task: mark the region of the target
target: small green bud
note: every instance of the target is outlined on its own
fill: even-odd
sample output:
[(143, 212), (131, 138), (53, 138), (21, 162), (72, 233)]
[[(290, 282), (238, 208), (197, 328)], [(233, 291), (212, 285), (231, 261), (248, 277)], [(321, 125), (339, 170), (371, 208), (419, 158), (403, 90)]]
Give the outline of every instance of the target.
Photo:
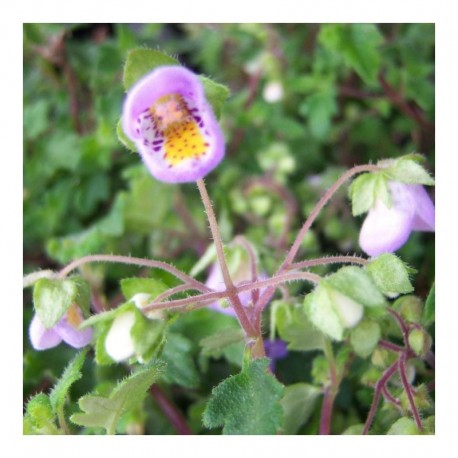
[[(423, 412), (425, 411), (432, 410), (433, 405), (432, 400), (424, 383), (415, 388), (413, 396), (415, 405), (419, 411)], [(407, 395), (404, 389), (399, 396), (399, 400), (403, 409), (406, 413), (410, 411), (410, 403)]]
[(423, 312), (423, 303), (421, 299), (417, 297), (412, 295), (407, 295), (409, 296), (404, 296), (395, 301), (393, 305), (393, 309), (399, 312), (402, 317), (408, 322), (413, 323), (419, 323), (421, 320)]
[(422, 329), (414, 329), (409, 333), (408, 340), (409, 345), (412, 349), (418, 356), (423, 357), (427, 354), (430, 349), (432, 344), (432, 340), (431, 336)]

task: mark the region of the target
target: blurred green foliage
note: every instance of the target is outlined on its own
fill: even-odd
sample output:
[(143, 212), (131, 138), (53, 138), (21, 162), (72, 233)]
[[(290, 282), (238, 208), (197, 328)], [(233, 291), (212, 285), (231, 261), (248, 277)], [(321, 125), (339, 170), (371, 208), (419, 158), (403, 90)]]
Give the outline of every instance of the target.
[[(170, 261), (188, 272), (209, 246), (207, 225), (195, 185), (169, 185), (152, 179), (138, 157), (118, 142), (116, 131), (124, 95), (122, 77), (127, 51), (142, 46), (160, 50), (178, 59), (182, 64), (230, 88), (230, 94), (220, 117), (227, 141), (226, 160), (206, 178), (225, 242), (242, 233), (258, 248), (263, 271), (273, 272), (302, 222), (324, 191), (348, 167), (415, 152), (425, 155), (428, 170), (434, 175), (434, 24), (24, 24), (24, 201), (24, 272), (44, 268), (54, 269), (81, 256), (98, 253), (128, 254)], [(166, 389), (197, 426), (211, 388), (239, 368), (230, 356), (223, 360), (202, 353), (199, 342), (221, 328), (201, 310), (178, 318), (167, 350), (168, 360), (185, 359), (180, 370), (169, 371)], [(329, 254), (359, 252), (357, 241), (361, 219), (353, 217), (345, 189), (341, 190), (321, 214), (303, 244), (301, 258)], [(50, 350), (44, 355), (31, 351), (26, 331), (32, 315), (31, 294), (24, 292), (24, 398), (51, 387), (75, 351), (66, 348)], [(358, 385), (367, 367), (361, 361), (352, 363), (353, 371), (336, 400), (335, 433), (363, 421), (371, 398), (369, 388)], [(412, 278), (416, 294), (425, 299), (434, 278), (434, 239), (430, 234), (414, 233), (398, 255), (419, 272)], [(107, 307), (120, 303), (118, 279), (138, 274), (138, 268), (92, 265), (82, 269), (94, 295)], [(287, 359), (277, 362), (277, 376), (283, 383), (311, 383), (316, 376), (319, 359), (315, 359), (313, 375), (310, 354), (292, 351)], [(101, 395), (108, 380), (117, 380), (126, 374), (122, 367), (90, 367), (71, 389), (75, 396), (96, 389)], [(156, 405), (151, 405), (149, 418), (142, 419), (149, 434), (173, 434)], [(317, 433), (317, 415), (308, 413), (310, 421), (296, 430), (308, 434)], [(125, 420), (126, 430), (142, 416), (132, 411)], [(291, 294), (304, 294), (304, 287), (292, 285)], [(157, 276), (171, 287), (174, 281), (164, 274)], [(340, 417), (348, 413), (348, 422)]]

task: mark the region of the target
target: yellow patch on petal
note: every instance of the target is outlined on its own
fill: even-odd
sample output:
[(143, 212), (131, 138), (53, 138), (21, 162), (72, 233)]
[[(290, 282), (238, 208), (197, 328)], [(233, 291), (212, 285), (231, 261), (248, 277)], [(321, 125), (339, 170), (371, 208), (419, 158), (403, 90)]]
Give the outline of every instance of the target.
[(179, 164), (184, 160), (193, 158), (197, 159), (206, 154), (210, 145), (203, 136), (199, 127), (198, 122), (192, 115), (184, 99), (178, 94), (171, 94), (158, 99), (150, 109), (153, 120), (165, 137), (164, 153), (164, 157), (171, 166)]
[(67, 321), (71, 326), (75, 327), (75, 328), (79, 326), (82, 321), (82, 319), (78, 308), (76, 304), (72, 304), (67, 311)]

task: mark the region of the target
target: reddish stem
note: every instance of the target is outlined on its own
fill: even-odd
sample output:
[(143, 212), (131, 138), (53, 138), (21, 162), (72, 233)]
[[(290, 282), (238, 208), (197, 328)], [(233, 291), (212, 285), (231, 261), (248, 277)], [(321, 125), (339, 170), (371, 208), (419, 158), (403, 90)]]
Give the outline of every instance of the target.
[(186, 422), (186, 420), (182, 414), (170, 399), (166, 395), (162, 389), (157, 385), (151, 385), (150, 392), (161, 410), (168, 419), (175, 429), (180, 435), (192, 435), (193, 433)]

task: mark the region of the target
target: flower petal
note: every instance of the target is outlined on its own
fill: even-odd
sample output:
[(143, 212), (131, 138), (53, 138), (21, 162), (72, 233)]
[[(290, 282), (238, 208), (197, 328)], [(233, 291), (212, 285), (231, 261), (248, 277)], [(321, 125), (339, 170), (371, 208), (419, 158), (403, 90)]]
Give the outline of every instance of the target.
[(125, 312), (115, 318), (105, 339), (105, 349), (107, 353), (113, 360), (118, 362), (126, 359), (133, 355), (135, 350), (134, 347), (134, 343), (131, 334), (131, 330), (135, 322), (135, 316), (133, 312)]
[(412, 226), (413, 230), (422, 231), (435, 231), (435, 208), (431, 199), (422, 185), (411, 185), (410, 188), (412, 196), (415, 201), (416, 210)]
[(57, 346), (62, 340), (60, 336), (52, 329), (46, 329), (37, 315), (35, 315), (32, 320), (29, 329), (29, 334), (30, 340), (33, 346), (37, 350), (45, 350)]
[(401, 247), (407, 240), (412, 230), (412, 224), (415, 213), (415, 202), (413, 201), (411, 193), (407, 185), (400, 183), (390, 182), (389, 185), (391, 193), (392, 204), (389, 209), (381, 200), (377, 200), (374, 206), (369, 212), (361, 228), (359, 239), (359, 243), (363, 251), (372, 256), (377, 256), (383, 253), (390, 253), (395, 251)]
[(183, 67), (175, 66), (165, 66), (158, 68), (143, 78), (129, 91), (124, 106), (122, 119), (124, 131), (136, 145), (144, 162), (154, 177), (164, 182), (190, 182), (201, 178), (217, 166), (224, 156), (224, 137), (211, 107), (206, 100), (203, 87), (196, 75)]
[[(68, 318), (66, 314), (54, 328), (55, 332), (69, 345), (75, 348), (81, 348), (87, 345), (91, 342), (93, 335), (93, 331), (91, 328), (79, 329), (70, 323)], [(78, 309), (78, 315), (80, 313)]]

